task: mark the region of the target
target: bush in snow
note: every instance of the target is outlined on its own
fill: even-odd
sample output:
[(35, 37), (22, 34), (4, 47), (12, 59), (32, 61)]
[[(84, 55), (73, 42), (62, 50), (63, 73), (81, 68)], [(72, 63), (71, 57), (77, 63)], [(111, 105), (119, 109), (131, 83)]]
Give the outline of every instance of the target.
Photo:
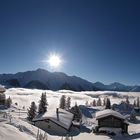
[(47, 111), (47, 107), (48, 105), (47, 100), (46, 93), (42, 93), (41, 98), (39, 102), (39, 109), (38, 110), (39, 114), (45, 113)]
[(9, 107), (10, 109), (12, 102), (12, 98), (11, 100), (10, 95), (8, 99), (7, 98), (5, 103), (8, 109)]
[(65, 109), (66, 107), (66, 97), (67, 96), (63, 95), (62, 96), (60, 99), (60, 103), (59, 107), (62, 109)]
[(30, 108), (28, 110), (27, 116), (28, 115), (27, 119), (30, 121), (33, 121), (31, 120), (35, 117), (36, 113), (36, 109), (37, 109), (35, 102), (32, 102)]
[(105, 109), (111, 109), (111, 105), (110, 100), (108, 97), (106, 100), (106, 104)]

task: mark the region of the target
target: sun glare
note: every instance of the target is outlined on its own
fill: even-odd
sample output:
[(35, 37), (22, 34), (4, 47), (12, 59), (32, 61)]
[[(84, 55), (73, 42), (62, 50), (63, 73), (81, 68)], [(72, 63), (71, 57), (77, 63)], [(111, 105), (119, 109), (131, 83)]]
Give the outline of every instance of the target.
[(50, 55), (48, 59), (48, 62), (51, 67), (59, 67), (61, 64), (61, 60), (60, 56), (56, 55)]

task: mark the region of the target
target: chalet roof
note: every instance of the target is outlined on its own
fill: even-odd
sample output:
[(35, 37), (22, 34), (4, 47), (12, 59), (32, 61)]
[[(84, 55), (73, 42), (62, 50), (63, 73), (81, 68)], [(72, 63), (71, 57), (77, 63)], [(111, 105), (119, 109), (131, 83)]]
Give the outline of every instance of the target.
[(39, 121), (47, 120), (48, 119), (54, 122), (59, 125), (68, 130), (70, 127), (72, 123), (73, 117), (74, 115), (71, 113), (65, 110), (59, 108), (58, 111), (59, 115), (59, 119), (57, 119), (57, 115), (56, 111), (49, 111), (42, 115), (40, 115), (36, 116), (33, 120), (34, 122)]
[(109, 109), (104, 109), (106, 110), (96, 112), (96, 118), (97, 120), (108, 116), (113, 116), (119, 118), (123, 120), (125, 120), (124, 116), (119, 113), (119, 112)]

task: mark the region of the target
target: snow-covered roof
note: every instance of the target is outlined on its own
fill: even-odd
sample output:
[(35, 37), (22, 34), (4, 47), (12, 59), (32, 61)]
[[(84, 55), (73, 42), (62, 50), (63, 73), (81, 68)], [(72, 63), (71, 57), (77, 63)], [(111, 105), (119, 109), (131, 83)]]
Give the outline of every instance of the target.
[(39, 116), (39, 115), (34, 118), (33, 121), (39, 121), (48, 119), (54, 122), (59, 125), (68, 130), (70, 128), (73, 118), (74, 115), (71, 113), (65, 110), (59, 108), (58, 110), (59, 118), (60, 119), (57, 119), (57, 115), (56, 111), (49, 111), (44, 114), (41, 116)]
[(0, 93), (3, 92), (5, 92), (7, 90), (2, 86), (0, 84)]
[(106, 110), (96, 112), (96, 118), (97, 120), (101, 118), (103, 118), (109, 116), (114, 116), (121, 119), (125, 120), (124, 116), (119, 113), (119, 112), (109, 109), (104, 109)]

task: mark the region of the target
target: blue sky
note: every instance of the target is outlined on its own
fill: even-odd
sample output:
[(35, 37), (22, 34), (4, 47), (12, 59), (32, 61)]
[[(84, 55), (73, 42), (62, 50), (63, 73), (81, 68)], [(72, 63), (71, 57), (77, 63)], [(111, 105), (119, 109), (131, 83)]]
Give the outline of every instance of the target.
[(44, 68), (50, 70), (47, 64), (40, 62), (45, 59), (49, 54), (54, 52), (58, 54), (63, 58), (64, 62), (60, 69), (55, 71), (61, 71), (66, 73), (69, 75), (76, 75), (93, 82), (100, 81), (106, 84), (117, 81), (126, 84), (140, 84), (140, 59), (139, 55), (140, 49), (140, 0), (72, 0), (22, 0), (1, 0), (0, 3), (0, 66), (1, 64), (0, 73), (15, 73), (19, 71), (33, 70), (39, 68)]

